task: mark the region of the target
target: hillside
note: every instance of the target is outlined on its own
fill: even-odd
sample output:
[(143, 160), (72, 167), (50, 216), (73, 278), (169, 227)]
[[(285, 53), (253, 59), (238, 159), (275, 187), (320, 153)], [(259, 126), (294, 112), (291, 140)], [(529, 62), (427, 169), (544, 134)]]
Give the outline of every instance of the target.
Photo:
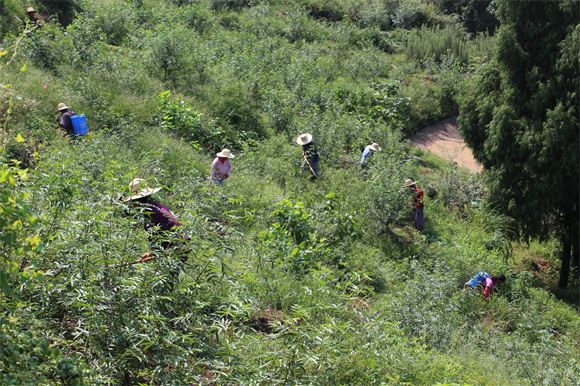
[[(408, 138), (428, 125), (457, 114), (463, 93), (492, 59), (497, 20), (476, 1), (465, 1), (463, 8), (430, 1), (353, 1), (123, 0), (34, 1), (1, 0), (0, 81), (1, 168), (0, 179), (0, 384), (244, 385), (574, 385), (580, 383), (580, 323), (577, 281), (568, 291), (552, 292), (554, 274), (546, 268), (534, 271), (529, 264), (556, 266), (558, 247), (553, 240), (524, 242), (514, 237), (512, 220), (489, 206), (484, 174), (473, 173), (414, 147)], [(155, 229), (145, 229), (143, 209), (131, 209), (129, 181), (143, 177), (151, 188), (162, 188), (152, 196), (176, 214), (180, 231), (154, 238)], [(75, 141), (61, 136), (54, 117), (59, 102), (86, 116), (91, 134)], [(508, 278), (485, 303), (475, 291), (462, 291), (464, 283), (481, 270)], [(311, 132), (321, 156), (319, 177), (312, 181), (295, 138)], [(414, 230), (409, 189), (402, 186), (409, 177), (425, 191), (425, 230)], [(221, 188), (209, 180), (211, 162), (224, 147), (232, 150), (232, 173)], [(360, 169), (361, 148), (376, 142), (383, 149), (373, 154), (369, 167)], [(37, 9), (42, 27), (24, 22), (29, 5)], [(188, 245), (187, 261), (166, 245)], [(147, 263), (129, 264), (151, 250), (158, 257)]]

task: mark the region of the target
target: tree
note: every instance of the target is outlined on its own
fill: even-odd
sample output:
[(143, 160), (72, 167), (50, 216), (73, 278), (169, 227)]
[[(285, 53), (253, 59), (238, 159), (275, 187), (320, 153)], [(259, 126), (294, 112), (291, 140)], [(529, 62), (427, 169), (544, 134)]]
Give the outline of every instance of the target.
[(537, 2), (500, 0), (498, 14), (501, 24), (497, 38), (494, 62), (484, 69), (462, 104), (459, 122), (464, 138), (488, 173), (491, 199), (506, 213), (516, 219), (519, 233), (526, 237), (539, 237), (543, 239), (555, 234), (560, 237), (562, 244), (561, 266), (559, 287), (567, 288), (571, 262), (575, 267), (578, 275), (579, 158), (578, 111), (580, 27), (578, 23), (578, 1), (543, 1)]
[(435, 3), (444, 13), (456, 15), (470, 33), (474, 34), (478, 32), (487, 32), (493, 35), (500, 22), (495, 15), (495, 1), (491, 0), (436, 0)]

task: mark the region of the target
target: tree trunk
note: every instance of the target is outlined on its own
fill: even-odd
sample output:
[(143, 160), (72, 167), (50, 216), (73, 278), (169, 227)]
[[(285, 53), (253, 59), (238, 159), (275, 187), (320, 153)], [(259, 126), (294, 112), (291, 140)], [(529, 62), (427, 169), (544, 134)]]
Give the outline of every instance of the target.
[(572, 253), (572, 260), (573, 276), (576, 280), (580, 280), (580, 236), (578, 233), (578, 229), (573, 229)]
[(572, 228), (568, 226), (566, 226), (562, 235), (562, 245), (561, 266), (558, 287), (562, 289), (566, 289), (568, 284), (570, 269), (571, 254)]

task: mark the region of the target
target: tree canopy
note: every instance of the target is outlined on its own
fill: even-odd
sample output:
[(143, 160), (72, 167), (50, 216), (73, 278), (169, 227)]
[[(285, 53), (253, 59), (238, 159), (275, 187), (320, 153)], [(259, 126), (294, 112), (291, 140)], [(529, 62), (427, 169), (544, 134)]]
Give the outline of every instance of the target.
[[(578, 129), (578, 90), (579, 86), (578, 51), (579, 32), (576, 1), (542, 2), (500, 1), (499, 16), (501, 22), (496, 49), (495, 62), (485, 69), (462, 105), (460, 123), (465, 140), (488, 172), (491, 197), (497, 205), (517, 221), (517, 227), (522, 235), (545, 237), (558, 232), (562, 239), (562, 266), (559, 286), (566, 288), (571, 254), (578, 255), (579, 150)], [(577, 265), (576, 256), (572, 261)]]

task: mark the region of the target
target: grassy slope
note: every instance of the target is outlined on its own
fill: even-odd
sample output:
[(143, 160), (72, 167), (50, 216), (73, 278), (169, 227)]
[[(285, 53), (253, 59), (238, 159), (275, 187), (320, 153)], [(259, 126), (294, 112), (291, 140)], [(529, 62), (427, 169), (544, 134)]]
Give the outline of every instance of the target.
[[(206, 182), (211, 152), (193, 149), (152, 122), (156, 110), (155, 95), (164, 90), (162, 76), (147, 74), (134, 43), (121, 47), (103, 46), (98, 63), (89, 68), (59, 64), (56, 75), (30, 65), (26, 72), (11, 74), (17, 95), (24, 97), (13, 126), (44, 140), (33, 178), (28, 184), (31, 206), (43, 217), (46, 252), (37, 263), (47, 276), (46, 282), (31, 283), (22, 293), (26, 306), (15, 309), (11, 316), (73, 357), (79, 351), (100, 377), (136, 382), (204, 379), (226, 383), (371, 384), (380, 382), (421, 384), (448, 383), (489, 384), (531, 384), (543, 377), (551, 383), (576, 383), (580, 320), (575, 310), (553, 299), (544, 289), (533, 287), (530, 274), (514, 274), (491, 304), (482, 304), (477, 297), (459, 292), (462, 283), (480, 269), (496, 272), (512, 272), (504, 259), (505, 220), (484, 208), (466, 208), (480, 193), (478, 178), (409, 148), (394, 129), (383, 124), (367, 127), (329, 105), (326, 89), (351, 89), (371, 72), (373, 81), (389, 75), (383, 70), (392, 58), (368, 48), (350, 54), (348, 46), (304, 41), (292, 46), (275, 39), (266, 43), (244, 31), (217, 27), (208, 44), (201, 39), (197, 49), (209, 56), (203, 72), (169, 82), (194, 106), (213, 118), (232, 105), (220, 106), (220, 99), (256, 85), (256, 93), (283, 93), (279, 98), (265, 98), (272, 103), (295, 97), (301, 100), (287, 106), (297, 117), (285, 131), (275, 135), (275, 109), (260, 108), (270, 139), (263, 139), (258, 147), (239, 146), (232, 177), (221, 191)], [(167, 186), (160, 199), (180, 216), (196, 250), (168, 309), (155, 286), (165, 265), (138, 266), (128, 270), (111, 271), (104, 268), (108, 263), (130, 260), (146, 250), (144, 231), (120, 214), (120, 207), (111, 198), (144, 169), (152, 182)], [(427, 227), (424, 236), (413, 233), (405, 206), (383, 206), (379, 201), (398, 201), (387, 190), (409, 175), (440, 191), (438, 198), (426, 200)], [(62, 100), (88, 115), (93, 125), (118, 125), (95, 133), (85, 146), (70, 146), (56, 137), (47, 112)], [(314, 131), (324, 152), (321, 178), (314, 184), (298, 173), (301, 152), (291, 141), (300, 131)], [(285, 209), (294, 225), (316, 231), (303, 248), (274, 226), (270, 215), (283, 197), (303, 204), (304, 209)], [(375, 156), (376, 170), (364, 181), (356, 164), (341, 163), (339, 157), (358, 158), (357, 146), (376, 139), (385, 150)], [(249, 15), (225, 12), (208, 15), (208, 26), (215, 22), (244, 24)], [(335, 225), (348, 224), (350, 212), (364, 233), (355, 238)], [(320, 25), (297, 14), (295, 22), (315, 34)], [(324, 205), (333, 187), (340, 197), (330, 210)], [(170, 356), (176, 358), (172, 370), (156, 370)], [(165, 13), (151, 6), (149, 20)], [(310, 105), (325, 106), (326, 110), (303, 111)], [(353, 127), (354, 139), (349, 139), (343, 127)], [(313, 82), (321, 73), (327, 78), (318, 85)], [(354, 140), (350, 155), (341, 151)], [(272, 51), (271, 60), (255, 59)], [(307, 70), (311, 75), (302, 80), (296, 78)], [(391, 218), (390, 208), (404, 217)], [(290, 28), (273, 23), (267, 28)], [(209, 49), (221, 41), (220, 50)], [(62, 328), (71, 322), (75, 329)], [(265, 327), (260, 318), (274, 326)]]

